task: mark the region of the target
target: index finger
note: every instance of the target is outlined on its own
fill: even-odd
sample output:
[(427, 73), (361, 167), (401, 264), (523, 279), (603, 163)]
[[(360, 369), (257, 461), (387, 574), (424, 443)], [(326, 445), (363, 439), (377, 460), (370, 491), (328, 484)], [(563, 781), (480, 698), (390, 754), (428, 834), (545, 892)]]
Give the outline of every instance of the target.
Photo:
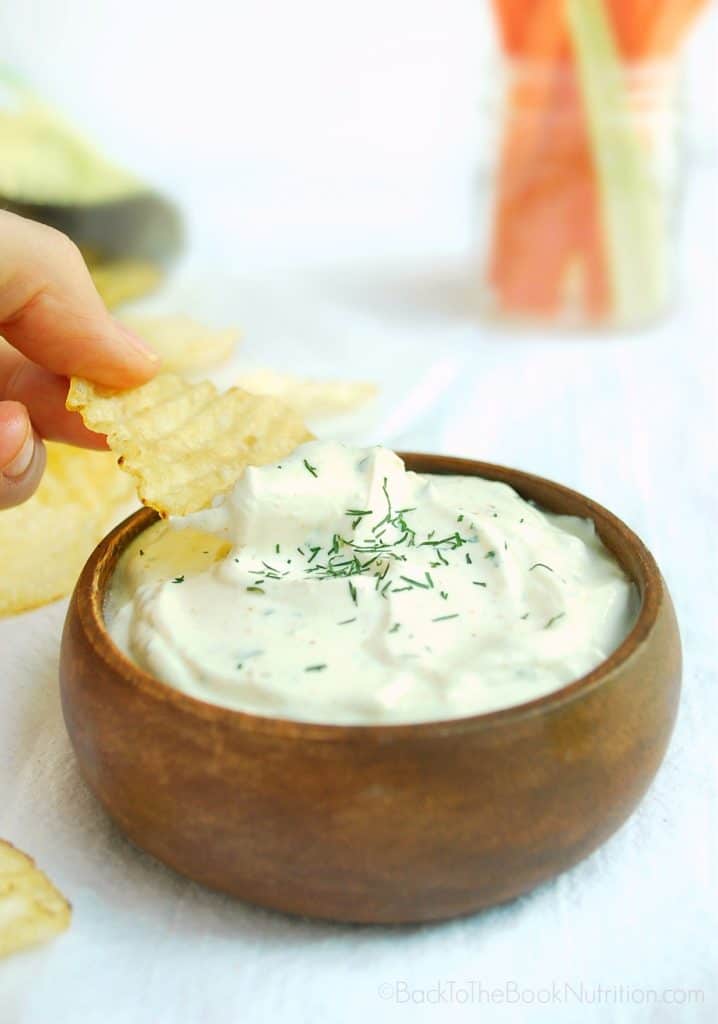
[(98, 294), (78, 249), (67, 237), (49, 227), (32, 222), (5, 211), (0, 211), (0, 334), (34, 363), (62, 376), (81, 376), (108, 387), (125, 388), (139, 385), (152, 377), (158, 368), (159, 359), (144, 343), (110, 316)]

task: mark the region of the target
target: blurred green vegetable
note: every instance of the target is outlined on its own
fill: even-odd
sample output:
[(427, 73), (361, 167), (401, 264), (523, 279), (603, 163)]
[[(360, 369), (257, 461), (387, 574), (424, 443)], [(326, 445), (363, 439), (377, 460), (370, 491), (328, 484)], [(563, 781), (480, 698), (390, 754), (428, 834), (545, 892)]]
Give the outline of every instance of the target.
[(55, 227), (69, 235), (89, 256), (93, 263), (131, 259), (162, 265), (170, 261), (180, 251), (182, 239), (181, 218), (175, 205), (148, 187), (133, 174), (117, 166), (102, 155), (55, 111), (40, 101), (10, 70), (0, 69), (0, 207)]

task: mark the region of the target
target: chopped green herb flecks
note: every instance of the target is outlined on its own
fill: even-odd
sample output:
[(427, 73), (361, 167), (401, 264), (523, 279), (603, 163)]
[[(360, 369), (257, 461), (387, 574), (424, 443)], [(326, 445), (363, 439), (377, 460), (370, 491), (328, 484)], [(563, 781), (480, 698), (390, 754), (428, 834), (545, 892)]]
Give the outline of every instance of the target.
[(556, 622), (565, 616), (565, 613), (562, 612), (550, 618), (544, 627), (544, 629), (548, 629)]
[[(474, 555), (467, 549), (458, 560), (451, 553), (479, 542), (476, 523), (466, 521), (472, 517), (462, 512), (455, 513), (457, 528), (453, 533), (443, 535), (437, 527), (419, 535), (411, 524), (411, 513), (416, 511), (415, 507), (394, 508), (388, 477), (384, 477), (381, 482), (384, 510), (359, 507), (347, 507), (343, 513), (351, 523), (352, 531), (334, 533), (326, 547), (307, 542), (296, 548), (306, 578), (318, 581), (346, 578), (351, 603), (358, 607), (358, 589), (353, 578), (361, 575), (373, 579), (375, 593), (386, 599), (414, 591), (436, 591), (439, 606), (451, 598), (441, 571), (460, 563), (470, 566), (482, 558), (497, 568), (500, 562), (497, 549), (482, 552), (478, 547)], [(258, 576), (257, 585), (246, 589), (251, 592), (264, 595), (267, 583), (279, 581), (291, 574), (291, 560), (285, 557), (276, 565), (262, 561), (263, 570), (249, 570)], [(416, 576), (400, 572), (400, 563), (406, 561), (409, 547), (428, 547), (427, 570), (416, 569)], [(444, 622), (459, 617), (459, 612), (435, 616), (431, 622)], [(318, 476), (318, 468), (305, 459), (304, 468), (313, 476)], [(356, 615), (337, 622), (340, 627), (358, 622)], [(489, 586), (484, 579), (466, 581), (485, 590)], [(529, 571), (541, 568), (553, 572), (549, 564), (536, 562)], [(489, 506), (484, 515), (498, 517), (497, 508)], [(277, 542), (273, 546), (275, 555), (281, 555), (282, 546)], [(390, 633), (398, 632), (399, 622), (389, 628)], [(504, 552), (509, 549), (509, 540), (502, 540)], [(554, 617), (543, 628), (549, 628), (558, 620)], [(382, 517), (374, 522), (375, 515)]]
[[(270, 565), (263, 560), (262, 563), (266, 570), (271, 573), (278, 577), (280, 576), (280, 571)], [(286, 571), (282, 574), (286, 576)]]
[(373, 529), (374, 532), (386, 523), (390, 523), (392, 519), (392, 503), (388, 491), (387, 478), (383, 477), (382, 489), (387, 505), (387, 511), (383, 519), (378, 522)]
[(185, 580), (185, 575), (181, 575), (176, 577), (171, 581), (176, 584), (180, 584), (184, 582)]
[(412, 587), (418, 587), (424, 589), (430, 589), (430, 584), (422, 582), (412, 578), (402, 575), (401, 574), (399, 578), (408, 584)]
[(328, 666), (324, 663), (312, 665), (305, 667), (305, 672), (315, 672), (325, 670)]

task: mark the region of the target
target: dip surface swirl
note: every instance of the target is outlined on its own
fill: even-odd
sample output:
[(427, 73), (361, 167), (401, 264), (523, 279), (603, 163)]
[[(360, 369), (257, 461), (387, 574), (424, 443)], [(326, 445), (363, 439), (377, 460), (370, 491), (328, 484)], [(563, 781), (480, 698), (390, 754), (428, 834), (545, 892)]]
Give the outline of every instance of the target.
[(127, 656), (165, 683), (208, 702), (266, 716), (327, 723), (390, 724), (462, 717), (519, 704), (557, 689), (595, 668), (624, 640), (639, 609), (636, 589), (596, 534), (592, 521), (548, 513), (525, 501), (509, 486), (475, 477), (424, 475), (406, 471), (400, 457), (385, 448), (355, 449), (333, 442), (310, 442), (277, 465), (249, 469), (217, 508), (154, 526), (131, 544), (118, 564), (105, 613), (111, 635)]

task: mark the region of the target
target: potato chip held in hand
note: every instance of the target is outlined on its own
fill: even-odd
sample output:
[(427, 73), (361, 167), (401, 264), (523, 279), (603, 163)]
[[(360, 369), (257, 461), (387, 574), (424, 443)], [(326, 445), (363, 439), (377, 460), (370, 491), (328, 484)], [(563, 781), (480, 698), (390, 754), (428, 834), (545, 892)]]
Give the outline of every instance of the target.
[(31, 858), (6, 841), (0, 839), (0, 957), (48, 940), (68, 928), (71, 920), (71, 908), (69, 903), (37, 867)]
[(69, 410), (80, 412), (87, 428), (107, 435), (109, 447), (119, 456), (119, 464), (137, 479), (140, 501), (165, 515), (183, 515), (208, 507), (216, 496), (231, 488), (248, 465), (271, 464), (313, 437), (296, 414), (275, 398), (253, 395), (234, 387), (220, 394), (209, 381), (192, 383), (177, 376), (162, 374), (140, 387), (119, 392), (73, 377), (66, 404)]

